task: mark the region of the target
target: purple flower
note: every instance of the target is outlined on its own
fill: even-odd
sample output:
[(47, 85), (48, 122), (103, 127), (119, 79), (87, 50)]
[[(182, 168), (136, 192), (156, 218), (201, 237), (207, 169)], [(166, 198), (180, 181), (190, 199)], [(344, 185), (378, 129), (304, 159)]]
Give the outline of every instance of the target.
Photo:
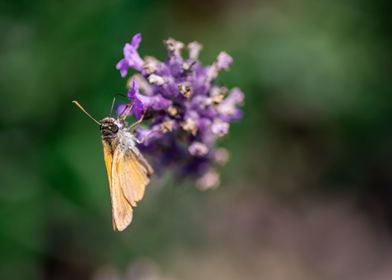
[(208, 147), (204, 144), (200, 142), (194, 142), (189, 146), (188, 150), (191, 155), (199, 157), (203, 157), (203, 156), (207, 155), (208, 151)]
[(137, 50), (141, 41), (141, 36), (137, 33), (133, 38), (131, 43), (127, 43), (124, 48), (124, 57), (116, 66), (122, 77), (127, 77), (129, 68), (133, 68), (139, 73), (132, 76), (128, 92), (129, 104), (119, 106), (116, 111), (126, 115), (134, 115), (136, 119), (140, 119), (143, 114), (146, 125), (136, 129), (136, 137), (143, 143), (138, 146), (146, 156), (150, 156), (151, 162), (159, 175), (170, 167), (179, 178), (191, 177), (197, 179), (196, 184), (201, 190), (216, 187), (220, 181), (217, 167), (227, 162), (229, 158), (229, 152), (225, 149), (216, 147), (216, 141), (229, 133), (230, 124), (242, 118), (242, 113), (239, 107), (244, 103), (244, 94), (237, 88), (230, 90), (217, 84), (219, 73), (223, 70), (228, 70), (233, 62), (232, 57), (225, 52), (220, 52), (214, 64), (205, 67), (198, 59), (202, 45), (194, 41), (186, 46), (189, 53), (188, 58), (183, 59), (184, 44), (171, 38), (163, 42), (169, 55), (164, 63), (153, 57), (147, 57), (143, 60), (139, 55)]
[(193, 61), (197, 60), (199, 56), (199, 54), (202, 48), (202, 45), (199, 43), (195, 41), (188, 44), (189, 55), (189, 59)]
[(224, 69), (224, 70), (228, 70), (230, 67), (233, 61), (232, 57), (225, 52), (221, 52), (218, 56), (217, 61), (216, 63), (219, 70)]
[(130, 102), (129, 104), (125, 105), (126, 104), (121, 104), (117, 109), (117, 114), (119, 117), (123, 116), (127, 116), (134, 115), (136, 119), (136, 120), (140, 120), (141, 117), (145, 109), (145, 105), (143, 103), (140, 98), (141, 96), (139, 93), (139, 88), (137, 83), (135, 79), (134, 80), (133, 78), (132, 83), (127, 95)]
[(240, 89), (236, 88), (235, 88), (230, 91), (228, 97), (221, 102), (217, 108), (217, 110), (220, 114), (220, 118), (224, 121), (229, 121), (227, 122), (239, 120), (242, 116), (242, 112), (241, 111), (238, 107), (239, 105), (243, 105), (244, 99), (244, 95)]
[(122, 77), (126, 76), (129, 68), (132, 68), (136, 70), (141, 71), (143, 68), (144, 61), (141, 58), (137, 51), (138, 48), (140, 44), (142, 38), (140, 33), (134, 35), (130, 44), (126, 43), (123, 49), (123, 52), (124, 58), (119, 61), (116, 66), (116, 69), (120, 70), (120, 73)]
[(222, 137), (228, 134), (229, 128), (229, 123), (227, 122), (221, 121), (223, 120), (216, 119), (211, 126), (211, 130), (213, 134), (219, 137)]

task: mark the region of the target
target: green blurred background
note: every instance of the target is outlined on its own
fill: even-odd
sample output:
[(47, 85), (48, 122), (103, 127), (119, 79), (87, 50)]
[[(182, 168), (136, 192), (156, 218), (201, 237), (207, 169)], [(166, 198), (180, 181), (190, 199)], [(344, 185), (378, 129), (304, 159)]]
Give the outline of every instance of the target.
[[(223, 0), (53, 1), (46, 0), (26, 1), (1, 0), (0, 5), (0, 187), (0, 279), (84, 279), (105, 280), (128, 279), (134, 280), (177, 279), (302, 279), (392, 279), (392, 241), (390, 229), (392, 214), (392, 144), (391, 23), (388, 1), (340, 0), (312, 1), (308, 0), (244, 1)], [(221, 75), (220, 81), (230, 87), (238, 86), (247, 94), (243, 121), (232, 126), (230, 136), (218, 143), (231, 151), (231, 161), (222, 170), (222, 186), (214, 191), (200, 192), (190, 183), (177, 186), (171, 178), (155, 179), (137, 210), (131, 227), (123, 233), (112, 232), (109, 194), (99, 132), (96, 126), (70, 103), (77, 98), (97, 119), (107, 115), (114, 95), (125, 92), (125, 82), (114, 67), (122, 55), (122, 46), (138, 31), (144, 36), (139, 53), (164, 59), (166, 53), (161, 41), (171, 36), (185, 42), (196, 40), (204, 44), (201, 60), (210, 64), (221, 50), (225, 50), (235, 58), (231, 71)]]

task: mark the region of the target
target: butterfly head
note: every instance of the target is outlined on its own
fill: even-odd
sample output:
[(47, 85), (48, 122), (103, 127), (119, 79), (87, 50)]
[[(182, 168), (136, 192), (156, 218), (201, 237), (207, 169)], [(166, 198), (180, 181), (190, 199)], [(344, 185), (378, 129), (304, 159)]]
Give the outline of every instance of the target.
[(115, 137), (120, 129), (122, 128), (122, 124), (117, 120), (113, 118), (109, 117), (107, 117), (100, 121), (100, 127), (101, 133), (104, 138), (108, 138)]

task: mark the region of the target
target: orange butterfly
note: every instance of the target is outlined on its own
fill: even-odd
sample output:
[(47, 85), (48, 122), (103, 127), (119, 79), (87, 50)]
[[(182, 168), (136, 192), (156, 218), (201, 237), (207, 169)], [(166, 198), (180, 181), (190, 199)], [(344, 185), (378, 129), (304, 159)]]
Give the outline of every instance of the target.
[(77, 101), (73, 101), (73, 103), (100, 126), (104, 153), (104, 158), (108, 176), (109, 182), (112, 206), (113, 230), (122, 231), (132, 222), (133, 214), (133, 208), (136, 207), (136, 203), (142, 199), (144, 195), (145, 189), (149, 182), (149, 177), (153, 174), (153, 170), (135, 145), (139, 142), (132, 132), (142, 119), (130, 126), (126, 126), (122, 118), (117, 119), (110, 117), (105, 118), (99, 122), (92, 117)]

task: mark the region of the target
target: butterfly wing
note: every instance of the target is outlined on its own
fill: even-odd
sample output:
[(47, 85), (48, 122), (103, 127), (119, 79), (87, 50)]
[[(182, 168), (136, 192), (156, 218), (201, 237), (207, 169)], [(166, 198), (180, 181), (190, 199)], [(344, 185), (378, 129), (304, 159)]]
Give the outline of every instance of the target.
[(113, 158), (111, 172), (111, 189), (113, 218), (113, 223), (115, 230), (123, 231), (131, 222), (133, 214), (132, 208), (136, 206), (138, 201), (139, 201), (143, 198), (146, 186), (149, 182), (149, 176), (152, 172), (151, 168), (139, 152), (136, 147), (128, 147), (125, 145), (117, 145), (113, 155)]
[(102, 141), (103, 145), (103, 153), (105, 161), (106, 169), (108, 176), (109, 181), (110, 195), (112, 203), (113, 229), (117, 231), (118, 227), (115, 222), (116, 219), (120, 221), (120, 220), (124, 221), (129, 220), (128, 225), (132, 220), (132, 208), (127, 204), (129, 204), (124, 198), (120, 188), (118, 187), (118, 183), (115, 185), (113, 185), (112, 177), (113, 154), (114, 154), (113, 150), (112, 145), (105, 141)]
[(112, 169), (113, 153), (111, 146), (105, 141), (102, 141), (103, 144), (104, 158), (106, 168), (109, 182), (110, 188), (111, 188)]

